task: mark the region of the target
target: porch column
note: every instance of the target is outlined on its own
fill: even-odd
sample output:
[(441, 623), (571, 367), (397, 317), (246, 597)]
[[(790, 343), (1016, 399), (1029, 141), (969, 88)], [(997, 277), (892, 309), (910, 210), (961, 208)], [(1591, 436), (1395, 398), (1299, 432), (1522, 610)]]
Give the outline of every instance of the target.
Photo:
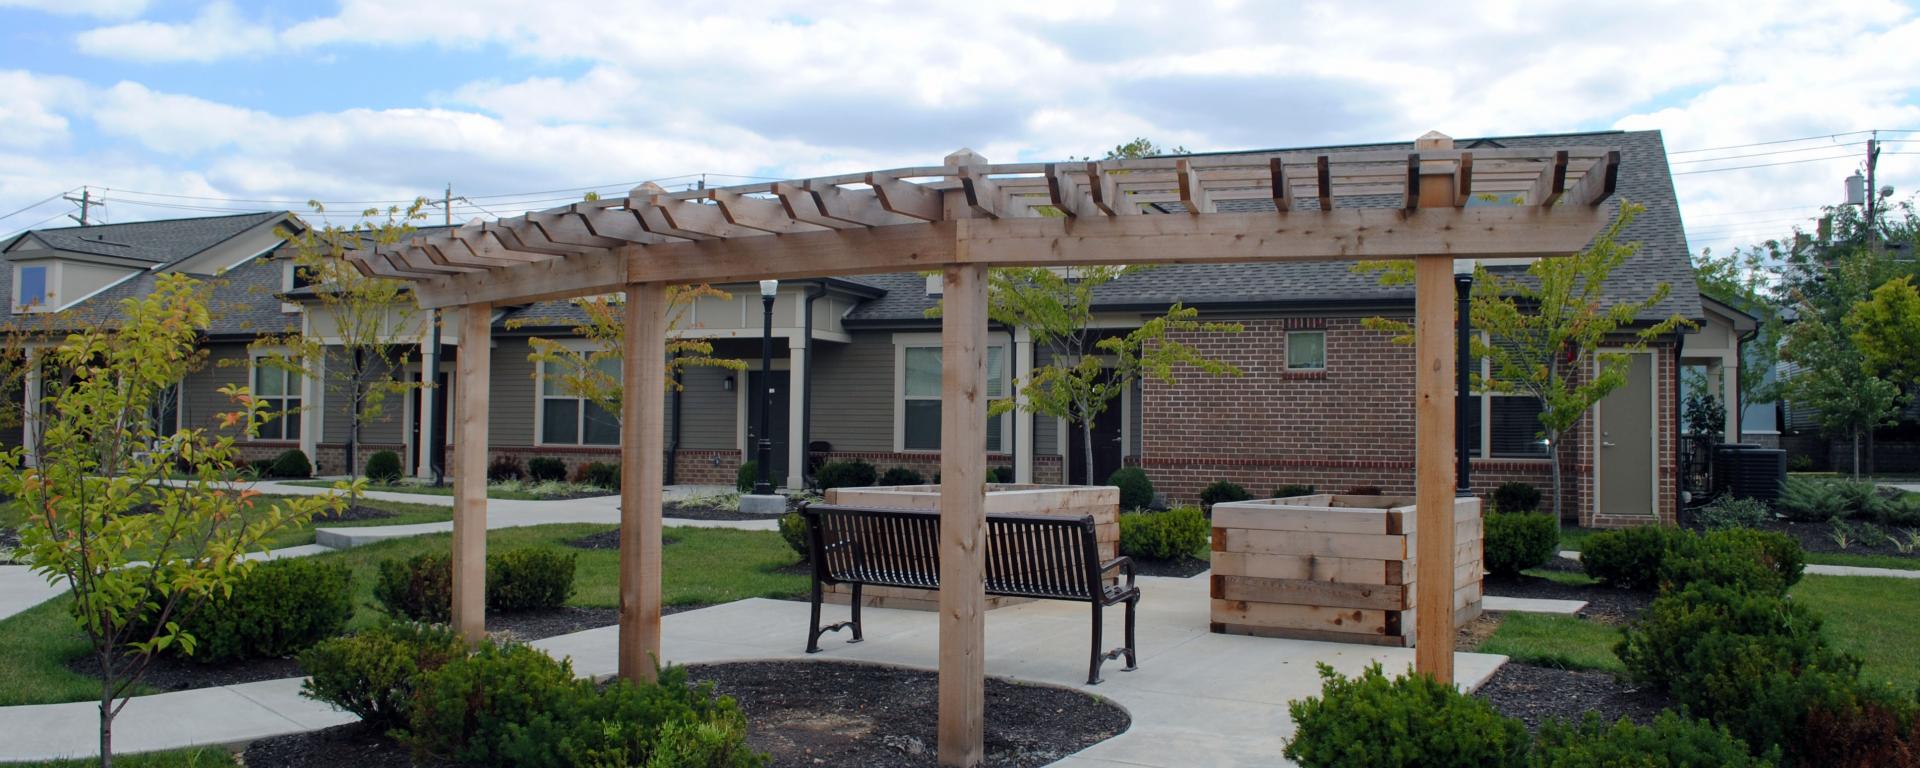
[(30, 466), (37, 466), (37, 447), (40, 415), (40, 401), (42, 396), (41, 348), (28, 347), (24, 350), (26, 367), (22, 396), (22, 444), (25, 448), (24, 462)]
[(1013, 413), (1015, 444), (1015, 482), (1025, 484), (1033, 482), (1034, 458), (1033, 434), (1034, 430), (1032, 414), (1028, 410), (1028, 399), (1018, 387), (1031, 378), (1034, 366), (1032, 337), (1028, 329), (1016, 329), (1014, 356), (1015, 377), (1014, 384), (1016, 389), (1013, 393), (1017, 406)]
[(984, 501), (987, 402), (986, 393), (987, 279), (985, 265), (946, 267), (943, 280), (940, 541), (938, 757), (940, 766), (977, 766), (983, 754), (984, 686)]
[(434, 422), (433, 404), (435, 395), (435, 386), (440, 360), (434, 345), (430, 343), (423, 343), (422, 362), (422, 387), (419, 391), (419, 404), (417, 416), (419, 425), (419, 438), (415, 447), (417, 455), (415, 476), (424, 479), (433, 479), (432, 458), (435, 430), (440, 426)]
[(618, 675), (634, 682), (649, 682), (656, 678), (656, 663), (661, 657), (661, 611), (662, 501), (666, 359), (666, 285), (659, 283), (638, 283), (626, 285), (625, 297), (621, 442), (621, 525), (620, 530)]
[[(302, 376), (301, 387), (302, 402), (300, 447), (317, 469), (320, 458), (318, 450), (324, 429), (325, 395), (325, 346), (322, 352), (311, 360), (306, 361), (305, 367), (310, 375)], [(353, 474), (350, 467), (346, 473)], [(253, 382), (249, 381), (248, 386), (254, 386)]]
[[(1720, 364), (1722, 388), (1721, 397), (1726, 412), (1725, 441), (1729, 443), (1741, 442), (1740, 428), (1741, 406), (1739, 394), (1739, 368), (1737, 356), (1725, 360)], [(1663, 351), (1655, 354), (1668, 354)]]
[(803, 337), (796, 335), (788, 338), (790, 370), (789, 374), (788, 441), (788, 471), (784, 486), (790, 489), (800, 489), (805, 487), (804, 475), (808, 452), (803, 433), (806, 397), (806, 370), (810, 363), (805, 346), (806, 341)]
[(458, 447), (454, 469), (453, 551), (452, 556), (452, 621), (454, 629), (470, 642), (478, 642), (485, 637), (485, 587), (487, 480), (491, 339), (491, 304), (466, 304), (461, 311), (457, 381), (458, 409)]

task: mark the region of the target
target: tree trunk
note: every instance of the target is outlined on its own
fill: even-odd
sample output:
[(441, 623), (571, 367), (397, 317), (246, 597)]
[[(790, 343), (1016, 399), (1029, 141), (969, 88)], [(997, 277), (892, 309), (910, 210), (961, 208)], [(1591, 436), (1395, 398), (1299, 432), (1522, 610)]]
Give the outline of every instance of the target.
[(100, 704), (99, 737), (99, 755), (101, 768), (111, 768), (112, 764), (111, 737), (113, 715), (112, 711), (111, 682), (103, 682), (102, 696)]
[(1853, 431), (1852, 450), (1852, 478), (1857, 481), (1860, 477), (1861, 455), (1861, 431), (1857, 429)]
[(1557, 529), (1564, 528), (1563, 507), (1562, 476), (1560, 456), (1562, 448), (1558, 434), (1549, 433), (1550, 448), (1549, 452), (1553, 516), (1556, 524)]
[(1092, 442), (1093, 438), (1091, 418), (1086, 418), (1082, 421), (1084, 465), (1085, 469), (1084, 485), (1092, 486), (1097, 484), (1094, 474)]

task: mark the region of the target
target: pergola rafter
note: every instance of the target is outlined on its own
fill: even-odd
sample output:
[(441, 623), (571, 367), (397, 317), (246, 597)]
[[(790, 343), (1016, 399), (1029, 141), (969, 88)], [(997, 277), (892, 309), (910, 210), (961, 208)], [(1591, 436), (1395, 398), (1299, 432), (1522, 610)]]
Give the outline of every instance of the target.
[[(941, 463), (940, 762), (969, 767), (981, 759), (983, 696), (987, 271), (989, 267), (1413, 259), (1415, 268), (1417, 606), (1449, 606), (1452, 600), (1454, 395), (1453, 264), (1456, 259), (1564, 255), (1584, 248), (1608, 220), (1621, 154), (1603, 149), (1452, 149), (1451, 140), (1431, 133), (1408, 151), (1244, 153), (1086, 162), (993, 164), (965, 149), (932, 166), (678, 192), (644, 184), (625, 197), (585, 201), (489, 223), (476, 223), (347, 256), (362, 272), (410, 281), (422, 306), (461, 308), (455, 513), (454, 624), (469, 638), (482, 635), (488, 353), (492, 307), (621, 291), (628, 295), (623, 376), (620, 673), (632, 679), (650, 678), (661, 654), (659, 578), (666, 289), (671, 285), (939, 270), (944, 282)], [(1452, 680), (1452, 612), (1420, 609), (1416, 667), (1443, 680)]]

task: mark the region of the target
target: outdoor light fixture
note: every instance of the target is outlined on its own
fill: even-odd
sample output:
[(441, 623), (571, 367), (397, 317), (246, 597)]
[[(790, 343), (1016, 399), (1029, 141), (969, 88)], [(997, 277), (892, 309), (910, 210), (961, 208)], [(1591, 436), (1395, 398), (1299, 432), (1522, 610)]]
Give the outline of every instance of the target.
[(735, 390), (735, 382), (734, 377), (730, 375), (723, 377), (723, 390), (730, 392)]
[(757, 465), (758, 477), (753, 493), (757, 495), (770, 495), (773, 490), (770, 482), (771, 458), (770, 420), (773, 389), (771, 385), (770, 372), (772, 349), (771, 337), (774, 305), (778, 289), (778, 280), (760, 280), (759, 284), (763, 303), (763, 328), (760, 402), (757, 451)]
[(771, 299), (777, 294), (778, 286), (778, 280), (761, 280), (759, 283), (761, 295), (764, 299)]

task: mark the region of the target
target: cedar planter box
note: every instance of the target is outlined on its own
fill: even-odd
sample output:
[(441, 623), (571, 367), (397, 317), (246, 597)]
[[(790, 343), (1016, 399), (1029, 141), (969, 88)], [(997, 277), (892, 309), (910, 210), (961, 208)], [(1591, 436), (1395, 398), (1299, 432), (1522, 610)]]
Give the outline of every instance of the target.
[[(1116, 487), (1027, 484), (988, 484), (984, 510), (988, 514), (1023, 514), (1077, 517), (1085, 515), (1094, 517), (1100, 557), (1104, 561), (1117, 556), (1119, 491)], [(829, 489), (825, 494), (826, 503), (847, 506), (904, 509), (939, 509), (939, 485), (916, 485)], [(862, 594), (865, 606), (933, 611), (938, 609), (938, 595), (932, 591), (884, 587), (865, 587)], [(840, 585), (828, 585), (825, 589), (827, 601), (844, 605), (850, 599), (850, 589)], [(991, 597), (987, 598), (987, 609), (1027, 602), (1024, 598)], [(990, 539), (988, 543), (990, 558), (995, 544)]]
[[(1211, 628), (1213, 632), (1406, 647), (1415, 644), (1416, 511), (1412, 497), (1320, 495), (1216, 504), (1212, 511)], [(1477, 618), (1482, 610), (1482, 525), (1478, 498), (1455, 500), (1455, 589), (1452, 604), (1456, 625)]]

